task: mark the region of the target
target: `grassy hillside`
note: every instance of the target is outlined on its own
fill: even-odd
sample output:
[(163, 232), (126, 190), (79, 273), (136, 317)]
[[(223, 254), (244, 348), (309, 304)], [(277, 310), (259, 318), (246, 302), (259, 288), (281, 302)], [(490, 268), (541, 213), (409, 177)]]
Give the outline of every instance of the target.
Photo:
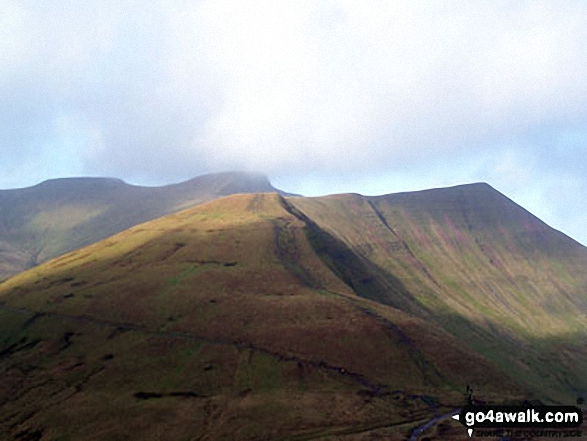
[[(1, 427), (5, 433), (77, 439), (114, 438), (132, 435), (147, 439), (310, 439), (330, 435), (382, 431), (404, 440), (412, 426), (439, 409), (447, 409), (462, 403), (466, 384), (480, 385), (485, 399), (520, 398), (527, 394), (483, 357), (466, 351), (458, 340), (435, 325), (395, 308), (359, 297), (327, 266), (308, 240), (309, 223), (292, 213), (292, 207), (278, 194), (234, 195), (139, 226), (44, 264), (0, 284), (2, 340), (0, 362), (3, 395)], [(313, 235), (327, 235), (312, 224)], [(348, 252), (340, 242), (339, 252)]]
[(159, 187), (142, 187), (130, 185), (116, 179), (94, 178), (76, 178), (51, 180), (29, 188), (10, 190), (0, 190), (0, 280), (64, 253), (95, 242), (143, 222), (229, 194), (271, 191), (276, 191), (264, 176), (244, 173), (218, 173), (199, 177), (183, 183)]
[(343, 195), (321, 198), (295, 198), (290, 201), (297, 209), (316, 221), (318, 226), (343, 242), (361, 259), (374, 266), (380, 280), (392, 277), (402, 282), (401, 290), (381, 289), (376, 293), (363, 283), (354, 288), (359, 295), (407, 310), (421, 318), (432, 321), (462, 341), (472, 350), (482, 354), (544, 399), (564, 401), (587, 393), (587, 347), (585, 343), (587, 335), (587, 249), (561, 233), (554, 230), (486, 184), (476, 184), (451, 188), (376, 197)]
[(293, 440), (316, 439), (406, 439), (410, 430), (432, 416), (463, 405), (466, 385), (472, 386), (476, 399), (500, 403), (534, 399), (571, 404), (586, 392), (586, 278), (581, 271), (587, 261), (586, 248), (550, 228), (487, 185), (474, 185), (373, 198), (350, 194), (318, 198), (283, 197), (275, 193), (230, 195), (138, 226), (40, 265), (0, 284), (0, 431), (10, 439), (258, 439)]

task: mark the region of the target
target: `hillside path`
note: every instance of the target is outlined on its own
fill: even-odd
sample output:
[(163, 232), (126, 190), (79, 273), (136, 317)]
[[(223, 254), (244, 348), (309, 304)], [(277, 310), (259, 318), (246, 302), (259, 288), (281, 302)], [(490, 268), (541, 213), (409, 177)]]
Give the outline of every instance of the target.
[[(460, 413), (461, 409), (454, 409), (453, 411), (440, 415), (434, 417), (429, 420), (420, 426), (414, 429), (408, 441), (418, 441), (419, 437), (425, 432), (432, 427), (440, 422), (452, 417), (453, 416)], [(508, 441), (509, 438), (502, 437), (497, 441)]]
[(419, 437), (425, 432), (432, 427), (440, 422), (450, 418), (456, 414), (460, 413), (461, 409), (454, 409), (453, 411), (440, 415), (435, 416), (423, 424), (414, 429), (408, 441), (418, 441)]

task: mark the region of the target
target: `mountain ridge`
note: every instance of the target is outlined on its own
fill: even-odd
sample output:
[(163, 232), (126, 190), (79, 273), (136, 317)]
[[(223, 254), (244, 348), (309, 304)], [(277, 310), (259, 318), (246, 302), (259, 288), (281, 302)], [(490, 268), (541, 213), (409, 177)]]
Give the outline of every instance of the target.
[[(580, 343), (585, 333), (585, 318), (587, 314), (587, 279), (584, 272), (587, 262), (587, 248), (563, 234), (553, 229), (495, 190), (487, 194), (494, 202), (489, 204), (475, 192), (463, 196), (461, 187), (461, 192), (448, 190), (429, 191), (411, 199), (409, 195), (357, 198), (333, 197), (291, 200), (295, 205), (322, 228), (352, 248), (358, 256), (374, 265), (374, 273), (384, 277), (392, 275), (403, 283), (403, 296), (393, 295), (393, 289), (379, 289), (383, 297), (364, 285), (354, 291), (370, 299), (375, 295), (380, 302), (402, 308), (424, 319), (432, 317), (437, 324), (456, 336), (462, 334), (462, 338), (471, 348), (491, 358), (492, 351), (501, 346), (500, 354), (531, 353), (537, 336), (573, 341), (570, 350), (587, 357), (585, 349)], [(579, 361), (560, 368), (577, 384), (581, 384), (582, 369)], [(503, 367), (517, 365), (515, 354), (498, 359)], [(546, 388), (537, 375), (530, 375), (538, 388)], [(541, 365), (535, 353), (528, 356), (537, 367)], [(554, 343), (549, 349), (552, 355), (557, 349)]]
[[(416, 197), (340, 195), (311, 198), (281, 196), (275, 192), (229, 195), (133, 227), (101, 241), (56, 258), (0, 283), (0, 367), (5, 372), (3, 388), (22, 397), (12, 401), (9, 391), (0, 406), (8, 417), (4, 427), (65, 433), (82, 440), (87, 429), (112, 436), (127, 437), (129, 424), (147, 439), (158, 421), (169, 429), (168, 439), (196, 435), (213, 439), (305, 439), (355, 433), (357, 440), (373, 435), (402, 440), (424, 418), (465, 404), (465, 386), (474, 388), (476, 399), (495, 403), (533, 401), (568, 403), (587, 394), (586, 347), (587, 277), (584, 273), (587, 249), (563, 237), (504, 196), (487, 186), (427, 191)], [(67, 426), (58, 423), (57, 412), (70, 415)], [(19, 423), (18, 417), (35, 411), (33, 417)], [(45, 386), (48, 372), (53, 374), (51, 386)], [(113, 423), (112, 411), (125, 420)]]
[(0, 280), (63, 253), (100, 240), (140, 223), (202, 203), (220, 196), (244, 192), (274, 191), (285, 194), (272, 186), (264, 175), (244, 172), (225, 172), (200, 176), (184, 182), (157, 187), (136, 186), (114, 178), (62, 178), (45, 181), (33, 186), (20, 189), (0, 190)]
[[(44, 369), (55, 372), (57, 359), (84, 360), (79, 375), (90, 380), (80, 385), (67, 369), (57, 376), (63, 384), (56, 394), (66, 394), (70, 387), (81, 389), (64, 406), (75, 415), (68, 430), (81, 430), (76, 421), (84, 414), (70, 408), (82, 398), (101, 408), (96, 401), (101, 393), (122, 394), (117, 400), (133, 412), (142, 402), (132, 396), (163, 397), (186, 390), (210, 405), (226, 401), (236, 425), (211, 424), (207, 429), (213, 438), (255, 439), (314, 433), (330, 426), (344, 427), (345, 422), (405, 421), (398, 413), (402, 406), (420, 413), (427, 410), (422, 397), (430, 396), (437, 387), (450, 387), (440, 400), (459, 398), (460, 373), (474, 384), (488, 384), (488, 396), (518, 389), (482, 357), (472, 354), (457, 366), (467, 355), (452, 336), (403, 312), (356, 296), (353, 291), (322, 263), (307, 240), (304, 222), (286, 211), (287, 202), (277, 194), (232, 195), (137, 226), (95, 244), (52, 260), (0, 284), (0, 312), (5, 334), (17, 339), (7, 341), (8, 371), (25, 389), (42, 380)], [(130, 355), (143, 354), (141, 339), (156, 334), (171, 345), (168, 350), (158, 346), (157, 353), (175, 359), (176, 335), (201, 342), (206, 351), (226, 350), (211, 360), (204, 355), (189, 358), (199, 367), (179, 376), (183, 384), (154, 381), (149, 362), (129, 377)], [(281, 393), (293, 394), (307, 411), (298, 411), (303, 425), (280, 405)], [(32, 423), (56, 430), (47, 412), (39, 410)], [(247, 420), (263, 423), (253, 437), (241, 425)], [(19, 400), (1, 406), (15, 416), (25, 403)], [(22, 362), (37, 367), (31, 376), (18, 374)], [(196, 372), (232, 372), (216, 379)], [(19, 342), (25, 345), (41, 339), (36, 350), (21, 349)], [(50, 392), (40, 391), (38, 400), (51, 404)], [(174, 374), (162, 366), (156, 375), (170, 379)], [(102, 415), (93, 424), (107, 424), (108, 419)], [(7, 307), (18, 309), (23, 318), (17, 318)], [(160, 411), (166, 400), (155, 403), (154, 411)], [(347, 409), (359, 415), (348, 420)], [(203, 430), (186, 423), (195, 434)], [(71, 342), (63, 348), (59, 342), (62, 338)], [(328, 404), (334, 392), (338, 404)], [(91, 373), (98, 369), (105, 374), (95, 377)], [(114, 355), (105, 362), (102, 352)], [(174, 404), (186, 410), (186, 401)], [(121, 375), (125, 385), (115, 386)], [(202, 410), (194, 410), (196, 421)], [(271, 413), (273, 422), (262, 416)], [(43, 329), (57, 329), (54, 335)], [(442, 346), (429, 343), (443, 341)]]

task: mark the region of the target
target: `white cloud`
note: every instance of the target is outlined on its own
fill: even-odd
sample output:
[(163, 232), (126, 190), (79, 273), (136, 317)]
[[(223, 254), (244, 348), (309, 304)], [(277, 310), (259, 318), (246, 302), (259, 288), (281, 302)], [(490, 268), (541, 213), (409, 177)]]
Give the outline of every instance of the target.
[[(203, 172), (233, 168), (252, 169), (278, 176), (344, 176), (349, 182), (366, 174), (377, 175), (420, 173), (442, 163), (438, 179), (444, 183), (475, 174), (461, 165), (450, 168), (451, 161), (487, 171), (497, 164), (520, 163), (524, 169), (515, 175), (497, 170), (482, 175), (511, 182), (525, 175), (528, 186), (543, 171), (554, 167), (566, 179), (587, 182), (587, 171), (578, 165), (587, 152), (583, 143), (567, 148), (560, 135), (587, 130), (587, 4), (581, 1), (496, 1), (470, 2), (303, 0), (293, 2), (220, 0), (128, 2), (62, 0), (50, 3), (4, 0), (0, 5), (0, 152), (13, 171), (22, 168), (34, 153), (48, 145), (62, 152), (48, 157), (74, 156), (81, 171), (151, 183), (185, 179)], [(569, 153), (550, 157), (548, 142)], [(4, 175), (4, 186), (19, 180), (14, 173)], [(63, 170), (56, 161), (43, 165), (48, 170)], [(57, 131), (55, 121), (68, 121)]]
[[(419, 2), (402, 3), (372, 2), (367, 6), (335, 1), (317, 9), (312, 3), (298, 2), (286, 9), (276, 2), (257, 2), (245, 12), (239, 10), (238, 2), (202, 2), (196, 11), (200, 19), (198, 31), (214, 36), (206, 52), (222, 84), (221, 106), (212, 114), (204, 132), (205, 145), (218, 147), (216, 163), (247, 164), (271, 170), (291, 166), (301, 169), (316, 167), (337, 170), (377, 167), (384, 161), (391, 165), (423, 157), (525, 136), (527, 132), (547, 124), (575, 123), (587, 108), (587, 95), (583, 78), (587, 51), (585, 18), (574, 6), (551, 8), (542, 3), (530, 3), (516, 8), (494, 3), (494, 7), (475, 8), (465, 3), (453, 3), (443, 7)], [(324, 17), (337, 17), (332, 25)]]

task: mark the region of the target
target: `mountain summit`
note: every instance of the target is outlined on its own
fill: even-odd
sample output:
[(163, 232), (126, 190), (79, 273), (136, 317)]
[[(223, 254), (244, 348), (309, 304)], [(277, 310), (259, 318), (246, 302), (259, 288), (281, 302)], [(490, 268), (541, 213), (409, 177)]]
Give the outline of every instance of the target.
[[(464, 405), (472, 388), (475, 400), (498, 404), (532, 402), (571, 404), (586, 395), (587, 283), (587, 248), (551, 228), (488, 185), (472, 185), (374, 197), (351, 194), (311, 198), (282, 196), (274, 192), (230, 195), (140, 225), (37, 266), (0, 284), (0, 356), (1, 430), (15, 437), (47, 436), (80, 439), (106, 438), (209, 439), (407, 439), (411, 430), (430, 418)], [(429, 439), (440, 439), (440, 430)]]
[(71, 250), (90, 244), (143, 222), (223, 196), (238, 193), (271, 192), (283, 193), (274, 188), (264, 175), (241, 172), (226, 172), (204, 175), (182, 183), (156, 187), (145, 187), (130, 185), (119, 179), (103, 178), (69, 178), (49, 180), (28, 188), (9, 190), (0, 190), (0, 280)]

